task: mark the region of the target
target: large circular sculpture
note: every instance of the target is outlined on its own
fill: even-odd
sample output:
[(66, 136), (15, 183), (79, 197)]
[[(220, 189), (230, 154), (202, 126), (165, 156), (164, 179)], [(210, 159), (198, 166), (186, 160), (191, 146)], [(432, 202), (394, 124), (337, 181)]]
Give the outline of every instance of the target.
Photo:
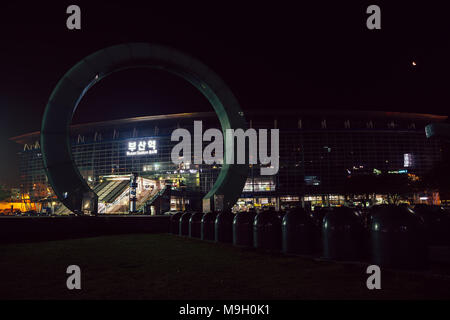
[[(87, 198), (93, 201), (95, 207), (90, 210), (96, 212), (97, 197), (82, 177), (72, 158), (69, 127), (74, 113), (82, 98), (90, 88), (102, 79), (115, 72), (133, 68), (150, 68), (164, 70), (177, 75), (191, 83), (206, 97), (213, 107), (219, 119), (223, 132), (227, 129), (247, 128), (245, 118), (236, 98), (220, 77), (205, 65), (199, 61), (175, 50), (164, 46), (145, 43), (127, 43), (106, 48), (98, 51), (84, 58), (68, 71), (57, 84), (50, 97), (44, 113), (41, 129), (41, 147), (44, 167), (50, 184), (60, 201), (73, 212), (81, 212), (83, 200)], [(239, 196), (245, 183), (248, 165), (223, 164), (221, 171), (213, 187), (204, 198), (213, 202), (214, 195), (222, 195), (224, 209), (230, 208), (235, 202)], [(224, 158), (227, 152), (225, 147)]]

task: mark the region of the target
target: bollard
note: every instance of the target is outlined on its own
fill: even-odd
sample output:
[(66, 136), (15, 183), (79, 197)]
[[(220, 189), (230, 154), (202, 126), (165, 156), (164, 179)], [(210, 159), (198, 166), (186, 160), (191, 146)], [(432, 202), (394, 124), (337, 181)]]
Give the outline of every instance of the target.
[(180, 219), (183, 214), (183, 212), (177, 212), (170, 216), (170, 232), (173, 234), (178, 235), (179, 233), (179, 223)]
[(330, 211), (327, 212), (323, 220), (322, 232), (323, 252), (323, 257), (327, 259), (338, 260), (359, 260), (363, 256), (364, 230), (362, 222), (355, 213), (353, 209), (346, 207), (337, 207)]
[(450, 214), (444, 209), (441, 206), (433, 205), (418, 204), (414, 206), (414, 212), (421, 218), (424, 223), (425, 232), (427, 240), (428, 245), (435, 246), (446, 246), (450, 245)]
[(222, 242), (231, 243), (233, 238), (232, 231), (232, 227), (234, 216), (232, 212), (230, 211), (219, 212), (218, 214), (215, 221), (215, 241), (218, 242)]
[(276, 212), (269, 210), (271, 211), (263, 211), (256, 215), (253, 225), (253, 243), (255, 248), (270, 251), (280, 251), (281, 247), (281, 222)]
[(253, 224), (256, 213), (252, 212), (240, 212), (235, 215), (233, 222), (233, 244), (237, 246), (253, 247)]
[(179, 221), (179, 235), (182, 236), (188, 236), (189, 234), (189, 222), (190, 218), (193, 213), (194, 212), (185, 212), (181, 217)]
[(199, 212), (196, 212), (192, 214), (189, 221), (189, 237), (198, 238), (202, 237), (201, 236), (201, 222), (203, 215), (203, 214)]
[(371, 262), (380, 266), (390, 267), (404, 269), (423, 269), (427, 267), (428, 263), (428, 248), (426, 240), (424, 225), (420, 218), (410, 209), (406, 207), (391, 205), (385, 205), (372, 207), (369, 220)]
[(282, 221), (282, 252), (288, 254), (304, 254), (308, 255), (313, 254), (318, 251), (318, 244), (320, 237), (320, 232), (318, 227), (304, 209), (300, 208), (297, 208), (285, 214)]
[(203, 240), (207, 240), (214, 241), (215, 239), (215, 222), (217, 214), (217, 213), (213, 212), (210, 212), (203, 214), (201, 221), (201, 239)]

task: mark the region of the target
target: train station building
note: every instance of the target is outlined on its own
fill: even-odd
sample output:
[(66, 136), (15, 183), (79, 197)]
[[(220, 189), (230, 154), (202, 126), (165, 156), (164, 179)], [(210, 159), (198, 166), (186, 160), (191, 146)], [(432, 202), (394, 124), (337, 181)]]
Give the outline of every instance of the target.
[[(235, 206), (235, 210), (245, 210), (251, 207), (259, 208), (269, 206), (280, 208), (291, 206), (334, 206), (343, 204), (349, 199), (343, 186), (350, 176), (360, 173), (380, 173), (403, 174), (419, 179), (429, 171), (442, 159), (442, 147), (439, 139), (427, 139), (424, 128), (427, 124), (445, 122), (447, 117), (438, 115), (372, 111), (322, 110), (275, 110), (246, 112), (245, 117), (250, 128), (261, 129), (280, 129), (280, 151), (279, 170), (276, 175), (268, 176), (260, 175), (259, 165), (249, 165), (247, 181)], [(171, 210), (201, 209), (201, 199), (213, 186), (220, 171), (220, 165), (195, 164), (187, 162), (176, 165), (171, 160), (171, 151), (176, 142), (171, 141), (171, 133), (178, 128), (193, 130), (194, 121), (202, 121), (204, 128), (221, 128), (215, 112), (202, 112), (149, 116), (75, 125), (71, 126), (72, 157), (82, 176), (99, 197), (99, 213), (127, 213), (129, 208), (130, 174), (137, 173), (137, 212), (156, 214)], [(43, 166), (39, 132), (33, 132), (10, 138), (19, 145), (18, 160), (20, 164), (20, 191), (30, 204), (34, 204), (38, 210), (48, 206), (55, 214), (68, 214), (69, 210), (57, 201), (48, 183)], [(439, 193), (415, 194), (409, 201), (439, 204)], [(364, 200), (372, 203), (383, 202), (383, 195), (374, 194)], [(353, 201), (362, 202), (357, 196)]]

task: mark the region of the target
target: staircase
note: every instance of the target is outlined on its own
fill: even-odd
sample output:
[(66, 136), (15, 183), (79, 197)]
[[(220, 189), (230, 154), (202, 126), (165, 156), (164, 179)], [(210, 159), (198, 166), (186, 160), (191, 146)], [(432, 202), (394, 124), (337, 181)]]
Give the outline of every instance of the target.
[[(99, 213), (104, 213), (107, 207), (101, 205), (100, 202), (108, 204), (114, 202), (125, 190), (128, 186), (129, 182), (125, 180), (112, 180), (108, 181), (104, 181), (93, 188), (93, 190), (98, 196), (99, 208)], [(55, 212), (56, 215), (67, 215), (71, 213), (69, 209), (62, 204)]]
[(148, 201), (158, 193), (157, 189), (152, 192), (148, 192), (141, 197), (138, 201), (137, 206), (137, 210), (138, 212), (142, 211), (142, 210), (145, 206), (147, 202)]
[(168, 186), (164, 186), (164, 187), (152, 196), (146, 201), (143, 201), (142, 206), (143, 208), (146, 205), (152, 205), (152, 204), (156, 199), (164, 194), (169, 188), (166, 187)]

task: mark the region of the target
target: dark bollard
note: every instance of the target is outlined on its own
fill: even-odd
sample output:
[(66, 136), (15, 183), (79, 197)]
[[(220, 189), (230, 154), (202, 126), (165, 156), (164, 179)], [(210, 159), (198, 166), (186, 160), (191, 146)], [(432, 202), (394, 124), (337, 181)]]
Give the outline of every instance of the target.
[(418, 204), (414, 206), (414, 212), (423, 220), (428, 245), (435, 246), (446, 246), (450, 245), (450, 214), (444, 209), (441, 206), (433, 205)]
[(279, 210), (281, 211), (277, 211), (276, 213), (278, 217), (280, 220), (281, 221), (286, 213), (288, 212), (283, 210)]
[(314, 210), (309, 212), (309, 215), (317, 229), (319, 234), (317, 238), (316, 239), (316, 244), (317, 252), (322, 252), (323, 250), (322, 231), (323, 233), (323, 220), (326, 214), (327, 213), (332, 211), (332, 209), (328, 207), (315, 207)]
[(201, 222), (203, 215), (203, 214), (199, 212), (196, 212), (192, 214), (189, 221), (189, 236), (195, 238), (200, 238), (201, 236)]
[(179, 235), (182, 236), (188, 236), (189, 234), (189, 222), (190, 218), (193, 213), (194, 212), (185, 212), (181, 217), (179, 221)]
[(364, 230), (362, 222), (355, 213), (353, 209), (346, 207), (337, 207), (327, 213), (323, 220), (322, 236), (323, 246), (323, 257), (327, 259), (338, 260), (360, 260), (363, 254), (364, 244)]
[(411, 210), (406, 207), (391, 205), (375, 206), (370, 213), (369, 227), (371, 244), (371, 262), (380, 266), (407, 269), (422, 269), (427, 267), (428, 263), (428, 248), (426, 240), (424, 225), (420, 218)]
[(253, 224), (256, 213), (254, 212), (240, 212), (235, 215), (233, 222), (233, 244), (237, 246), (253, 247)]
[(231, 243), (233, 238), (232, 231), (232, 227), (234, 216), (234, 214), (230, 211), (219, 212), (218, 214), (215, 221), (215, 241), (218, 242), (222, 242)]
[(263, 211), (256, 215), (253, 225), (253, 243), (255, 248), (264, 250), (273, 251), (281, 251), (281, 222), (276, 212), (270, 211)]
[(173, 234), (178, 235), (179, 233), (179, 223), (180, 219), (183, 214), (183, 212), (177, 212), (170, 216), (170, 232)]
[(282, 221), (282, 249), (283, 253), (302, 254), (310, 255), (318, 251), (318, 244), (320, 237), (320, 231), (318, 227), (304, 209), (299, 208), (291, 211), (285, 214)]
[(217, 213), (213, 212), (210, 212), (203, 214), (201, 221), (201, 239), (203, 240), (207, 240), (214, 241), (215, 239), (215, 222), (217, 214)]

